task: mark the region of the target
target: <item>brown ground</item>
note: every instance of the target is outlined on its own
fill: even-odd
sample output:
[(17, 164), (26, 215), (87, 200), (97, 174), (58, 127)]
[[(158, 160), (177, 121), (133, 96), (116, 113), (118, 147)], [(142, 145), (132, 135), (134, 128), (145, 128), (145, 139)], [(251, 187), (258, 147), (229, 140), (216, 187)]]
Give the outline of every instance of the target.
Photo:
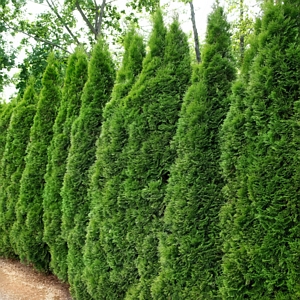
[(60, 283), (53, 275), (49, 276), (39, 273), (28, 266), (24, 266), (18, 262), (4, 259), (0, 259), (0, 300), (72, 300), (68, 291), (68, 287), (65, 285)]

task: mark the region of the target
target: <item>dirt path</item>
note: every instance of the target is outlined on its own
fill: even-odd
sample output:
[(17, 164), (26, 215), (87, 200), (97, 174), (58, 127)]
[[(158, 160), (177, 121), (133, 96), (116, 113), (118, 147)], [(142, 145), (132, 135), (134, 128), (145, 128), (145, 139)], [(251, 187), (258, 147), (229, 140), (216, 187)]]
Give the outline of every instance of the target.
[(58, 280), (53, 276), (47, 276), (37, 272), (31, 268), (14, 261), (4, 259), (0, 259), (0, 300), (72, 300), (68, 291), (68, 287), (58, 282)]

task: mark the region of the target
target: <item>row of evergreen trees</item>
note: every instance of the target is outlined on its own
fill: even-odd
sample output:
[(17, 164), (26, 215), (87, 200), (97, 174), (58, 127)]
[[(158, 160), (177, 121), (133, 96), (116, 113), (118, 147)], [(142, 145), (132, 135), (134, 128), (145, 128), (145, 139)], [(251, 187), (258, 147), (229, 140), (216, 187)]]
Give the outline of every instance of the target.
[(40, 270), (53, 273), (61, 280), (69, 283), (72, 295), (77, 300), (96, 299), (156, 300), (211, 299), (299, 299), (300, 295), (299, 164), (300, 129), (300, 32), (298, 0), (285, 0), (278, 3), (266, 0), (262, 18), (257, 20), (251, 42), (238, 75), (232, 54), (229, 26), (222, 8), (216, 4), (209, 17), (206, 38), (202, 51), (202, 63), (192, 70), (188, 42), (177, 19), (166, 29), (160, 10), (156, 13), (147, 52), (141, 36), (132, 28), (124, 39), (124, 58), (116, 76), (113, 62), (105, 42), (101, 40), (96, 44), (89, 62), (83, 49), (78, 48), (70, 57), (63, 80), (54, 54), (50, 55), (43, 79), (43, 88), (38, 96), (34, 90), (34, 80), (29, 81), (24, 97), (0, 106), (0, 256), (18, 258)]

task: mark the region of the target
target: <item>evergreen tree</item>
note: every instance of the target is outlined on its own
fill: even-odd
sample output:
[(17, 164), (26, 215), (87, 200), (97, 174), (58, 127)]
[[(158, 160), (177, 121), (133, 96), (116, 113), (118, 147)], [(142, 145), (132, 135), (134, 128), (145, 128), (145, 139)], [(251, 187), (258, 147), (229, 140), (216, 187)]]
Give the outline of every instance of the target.
[(123, 299), (126, 291), (126, 285), (122, 274), (118, 270), (118, 262), (122, 260), (124, 248), (120, 251), (115, 245), (114, 240), (116, 238), (119, 227), (122, 223), (119, 223), (117, 198), (122, 170), (124, 163), (122, 160), (122, 150), (127, 139), (126, 131), (124, 127), (124, 119), (122, 114), (123, 110), (124, 100), (142, 69), (142, 61), (145, 53), (145, 49), (142, 37), (136, 34), (135, 30), (131, 29), (125, 37), (124, 44), (125, 51), (121, 68), (117, 71), (117, 76), (111, 99), (104, 108), (103, 117), (103, 123), (100, 137), (97, 142), (96, 161), (92, 169), (91, 176), (91, 182), (89, 196), (91, 200), (91, 211), (84, 254), (85, 269), (84, 273), (89, 292), (96, 299)]
[(160, 253), (161, 271), (152, 286), (153, 299), (218, 299), (217, 282), (221, 267), (221, 254), (220, 229), (218, 225), (218, 215), (220, 207), (223, 203), (222, 190), (223, 182), (220, 172), (219, 162), (220, 158), (219, 139), (219, 130), (228, 110), (228, 102), (227, 98), (230, 93), (231, 83), (235, 76), (234, 63), (232, 59), (229, 26), (222, 8), (215, 4), (213, 11), (208, 18), (206, 41), (202, 51), (202, 65), (194, 70), (193, 82), (184, 99), (174, 143), (177, 153), (177, 158), (171, 169), (167, 192), (165, 199), (166, 208), (164, 218), (165, 231), (160, 235)]
[[(180, 28), (178, 20), (174, 20), (167, 34), (162, 35), (163, 31), (153, 31), (157, 35), (149, 41), (150, 48), (156, 54), (144, 67), (140, 79), (131, 91), (126, 100), (125, 104), (128, 110), (125, 119), (128, 132), (128, 143), (125, 149), (125, 156), (127, 163), (125, 167), (126, 176), (123, 187), (124, 191), (121, 200), (122, 209), (126, 208), (125, 222), (126, 234), (125, 240), (131, 246), (127, 264), (136, 266), (131, 275), (134, 284), (129, 288), (126, 299), (151, 299), (150, 287), (153, 279), (157, 274), (159, 268), (157, 247), (158, 243), (157, 233), (161, 230), (161, 219), (164, 209), (163, 201), (169, 174), (169, 169), (175, 158), (175, 152), (170, 147), (170, 142), (175, 133), (183, 97), (190, 83), (191, 71), (191, 63), (187, 38)], [(159, 32), (162, 40), (158, 40), (159, 36)], [(160, 41), (160, 50), (158, 47)]]
[(275, 3), (268, 1), (265, 5), (260, 32), (257, 38), (258, 42), (258, 48), (257, 53), (250, 68), (250, 75), (244, 100), (245, 136), (245, 145), (236, 164), (235, 181), (240, 184), (232, 187), (231, 197), (227, 202), (233, 201), (233, 212), (228, 213), (228, 203), (221, 221), (232, 227), (232, 232), (225, 231), (227, 240), (224, 245), (222, 295), (224, 299), (298, 299), (300, 294), (299, 217), (299, 133), (299, 125), (300, 71), (299, 2), (294, 0), (286, 0)]
[(63, 179), (66, 169), (66, 164), (70, 142), (71, 127), (74, 120), (78, 117), (81, 103), (81, 96), (84, 85), (87, 79), (87, 59), (83, 49), (77, 49), (74, 54), (69, 57), (64, 84), (62, 92), (62, 101), (53, 128), (54, 134), (48, 152), (48, 160), (47, 171), (45, 177), (45, 187), (43, 195), (43, 199), (44, 215), (43, 219), (44, 223), (44, 241), (49, 245), (51, 257), (50, 266), (52, 271), (63, 281), (67, 281), (67, 246), (66, 242), (61, 235), (61, 221), (62, 215), (61, 211), (62, 201), (60, 193), (63, 183)]
[[(128, 161), (128, 155), (126, 150), (128, 146), (128, 125), (135, 115), (142, 111), (142, 107), (145, 102), (141, 97), (135, 102), (127, 101), (132, 95), (140, 93), (146, 94), (152, 89), (148, 85), (151, 80), (156, 74), (161, 65), (163, 55), (165, 46), (165, 38), (166, 30), (164, 26), (161, 11), (158, 11), (154, 16), (153, 28), (148, 45), (149, 45), (149, 51), (143, 62), (142, 71), (129, 94), (125, 99), (121, 101), (120, 108), (121, 110), (120, 115), (123, 123), (116, 135), (120, 136), (123, 149), (117, 158), (119, 162), (119, 172), (112, 181), (108, 181), (104, 188), (103, 199), (110, 199), (109, 204), (102, 213), (106, 213), (109, 228), (114, 230), (104, 233), (107, 239), (106, 246), (107, 246), (106, 257), (110, 268), (101, 272), (104, 274), (110, 270), (110, 280), (112, 283), (111, 287), (115, 284), (120, 295), (124, 300), (124, 294), (136, 284), (138, 279), (138, 273), (135, 265), (136, 251), (133, 241), (128, 239), (128, 235), (129, 227), (133, 225), (130, 222), (130, 202), (124, 198), (124, 185), (123, 183), (126, 178), (126, 168)], [(107, 215), (108, 209), (115, 200), (115, 205), (113, 215)], [(111, 185), (117, 184), (115, 194), (109, 195), (110, 191), (114, 191)], [(105, 202), (101, 200), (103, 209)], [(90, 191), (94, 199), (93, 191)], [(114, 246), (114, 252), (110, 251)], [(98, 234), (94, 231), (93, 235)], [(92, 224), (90, 224), (90, 229), (92, 228)], [(97, 283), (92, 284), (95, 287)]]
[(58, 75), (58, 66), (53, 52), (48, 59), (48, 64), (42, 79), (43, 87), (38, 101), (37, 110), (30, 133), (30, 141), (27, 148), (27, 155), (25, 159), (26, 165), (20, 181), (20, 188), (19, 197), (16, 206), (16, 221), (13, 226), (11, 234), (13, 238), (13, 242), (22, 261), (33, 264), (37, 269), (47, 271), (49, 267), (49, 259), (50, 259), (48, 246), (43, 241), (43, 219), (42, 194), (44, 186), (44, 176), (46, 172), (47, 160), (47, 149), (51, 141), (53, 134), (53, 126), (60, 103), (60, 79)]
[(30, 130), (36, 110), (37, 97), (34, 88), (34, 80), (30, 79), (24, 94), (23, 100), (17, 103), (16, 107), (14, 108), (7, 132), (6, 144), (0, 167), (0, 179), (1, 183), (0, 188), (0, 218), (1, 222), (0, 229), (0, 253), (6, 257), (13, 257), (16, 255), (10, 240), (10, 230), (16, 218), (15, 213), (15, 208), (19, 193), (21, 175), (25, 167), (25, 153), (29, 138)]
[(67, 266), (68, 264), (68, 280), (71, 286), (71, 291), (75, 299), (83, 300), (91, 298), (87, 292), (86, 286), (83, 281), (82, 276), (84, 266), (83, 259), (83, 247), (85, 243), (86, 230), (90, 208), (90, 204), (87, 197), (89, 181), (89, 170), (96, 158), (96, 142), (100, 132), (102, 121), (102, 112), (104, 105), (109, 101), (114, 82), (115, 73), (111, 57), (108, 49), (105, 43), (101, 40), (95, 45), (89, 65), (88, 76), (88, 80), (84, 88), (82, 96), (82, 104), (78, 118), (73, 122), (71, 133), (71, 143), (67, 161), (66, 171), (61, 192), (62, 198), (62, 232), (63, 238), (67, 241), (68, 249)]
[(14, 101), (7, 103), (2, 104), (2, 110), (0, 116), (0, 160), (1, 160), (5, 150), (6, 140), (7, 130), (9, 126), (12, 113), (17, 101), (16, 98)]

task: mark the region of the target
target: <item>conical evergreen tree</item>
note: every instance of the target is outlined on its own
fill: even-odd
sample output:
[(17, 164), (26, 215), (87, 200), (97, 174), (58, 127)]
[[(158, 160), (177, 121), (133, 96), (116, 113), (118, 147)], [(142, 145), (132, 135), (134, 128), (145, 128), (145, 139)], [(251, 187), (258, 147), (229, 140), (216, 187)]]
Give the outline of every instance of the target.
[[(225, 258), (231, 246), (231, 237), (236, 234), (235, 230), (240, 230), (232, 223), (235, 213), (235, 206), (238, 199), (237, 191), (242, 183), (241, 174), (238, 163), (245, 150), (246, 142), (245, 132), (246, 128), (246, 121), (245, 117), (246, 105), (245, 100), (248, 96), (247, 87), (249, 84), (249, 79), (250, 75), (249, 70), (254, 58), (257, 53), (258, 41), (256, 37), (260, 30), (260, 19), (258, 19), (256, 23), (256, 27), (251, 39), (251, 47), (245, 53), (243, 64), (239, 76), (232, 89), (232, 94), (230, 98), (230, 108), (222, 127), (220, 134), (221, 144), (221, 161), (222, 173), (224, 180), (224, 185), (223, 192), (226, 202), (222, 207), (220, 212), (221, 228), (221, 233), (223, 244), (223, 249), (225, 253), (224, 259)], [(227, 281), (223, 273), (219, 282), (221, 294), (226, 298), (226, 287), (223, 291), (223, 282)]]
[(219, 236), (218, 215), (220, 207), (223, 203), (222, 191), (223, 181), (220, 174), (219, 162), (220, 158), (219, 141), (219, 130), (228, 110), (228, 103), (227, 98), (230, 93), (232, 81), (235, 77), (234, 63), (231, 54), (229, 26), (222, 8), (215, 4), (213, 11), (208, 18), (206, 41), (202, 53), (202, 64), (194, 71), (193, 83), (185, 97), (174, 142), (177, 152), (177, 158), (171, 169), (169, 182), (165, 199), (166, 207), (164, 218), (165, 231), (160, 237), (160, 252), (161, 270), (152, 287), (153, 299), (218, 299), (217, 280), (221, 267), (221, 244)]
[[(129, 220), (129, 205), (128, 201), (124, 199), (124, 190), (123, 181), (126, 179), (125, 168), (127, 164), (128, 156), (125, 150), (128, 143), (128, 128), (129, 120), (134, 119), (134, 115), (140, 112), (145, 101), (141, 98), (139, 104), (131, 102), (127, 100), (130, 96), (121, 101), (120, 108), (121, 109), (120, 116), (124, 125), (120, 126), (120, 131), (118, 135), (123, 136), (122, 147), (124, 148), (117, 159), (119, 160), (119, 168), (120, 172), (116, 175), (112, 182), (106, 182), (104, 199), (111, 199), (108, 206), (100, 213), (105, 213), (113, 224), (109, 224), (110, 228), (113, 226), (113, 231), (106, 233), (107, 243), (108, 248), (106, 252), (106, 259), (110, 268), (101, 272), (104, 274), (109, 271), (112, 284), (116, 284), (118, 290), (121, 294), (120, 297), (123, 297), (128, 288), (137, 283), (138, 276), (135, 264), (136, 252), (133, 242), (127, 239), (128, 226), (132, 226)], [(149, 82), (155, 75), (161, 64), (165, 46), (165, 38), (166, 30), (164, 26), (161, 12), (159, 10), (154, 17), (154, 25), (149, 42), (149, 51), (143, 62), (143, 66), (142, 71), (137, 81), (134, 85), (130, 93), (132, 95), (141, 91), (145, 94)], [(108, 209), (112, 202), (115, 197), (116, 206), (114, 208), (114, 216), (107, 215)], [(113, 184), (117, 183), (115, 196), (109, 194), (114, 187), (110, 188), (109, 184)], [(90, 284), (90, 286), (95, 288), (97, 283)], [(112, 247), (114, 247), (114, 253), (110, 252)], [(93, 235), (98, 234), (94, 231)], [(151, 90), (150, 85), (148, 91)], [(105, 203), (103, 201), (102, 208)], [(86, 272), (90, 272), (87, 268)]]
[(17, 101), (16, 98), (14, 101), (7, 103), (1, 104), (3, 105), (1, 114), (0, 115), (0, 162), (2, 158), (5, 150), (6, 140), (7, 134), (7, 130), (9, 126), (12, 113)]
[(0, 231), (0, 254), (9, 257), (14, 257), (16, 254), (10, 240), (10, 230), (16, 218), (15, 213), (15, 208), (19, 193), (21, 176), (25, 166), (25, 152), (29, 139), (30, 129), (33, 123), (33, 119), (36, 112), (37, 97), (34, 88), (34, 80), (32, 77), (28, 84), (24, 94), (23, 100), (17, 103), (16, 107), (14, 108), (7, 133), (5, 150), (0, 165), (0, 218), (1, 222)]
[(108, 49), (105, 43), (101, 40), (95, 45), (89, 65), (88, 76), (88, 80), (84, 88), (82, 96), (82, 104), (78, 118), (73, 122), (71, 133), (71, 144), (67, 161), (67, 167), (61, 192), (62, 198), (62, 234), (68, 245), (68, 255), (67, 259), (68, 271), (68, 280), (71, 286), (71, 291), (75, 299), (82, 300), (91, 298), (87, 292), (87, 288), (82, 279), (82, 275), (84, 266), (83, 259), (83, 247), (85, 243), (86, 230), (90, 208), (90, 204), (88, 200), (89, 170), (96, 158), (96, 142), (99, 136), (102, 122), (102, 112), (104, 105), (109, 101), (114, 82), (115, 73), (111, 57)]
[(19, 198), (16, 207), (16, 221), (13, 226), (12, 231), (13, 242), (16, 247), (17, 253), (24, 262), (31, 263), (38, 269), (47, 271), (49, 268), (49, 259), (50, 259), (48, 246), (43, 241), (43, 219), (42, 194), (44, 186), (44, 176), (46, 172), (47, 160), (47, 149), (51, 141), (53, 134), (53, 126), (60, 103), (60, 79), (58, 75), (58, 66), (53, 52), (48, 59), (48, 64), (42, 80), (43, 85), (37, 106), (37, 110), (30, 133), (30, 141), (27, 148), (26, 165), (20, 183), (20, 189)]
[(44, 223), (44, 241), (49, 245), (51, 257), (50, 266), (52, 271), (60, 280), (67, 281), (67, 246), (66, 241), (61, 237), (62, 199), (60, 193), (63, 183), (63, 179), (66, 169), (66, 165), (70, 141), (71, 127), (73, 122), (78, 116), (80, 111), (82, 90), (87, 79), (87, 59), (83, 49), (78, 49), (69, 57), (64, 86), (62, 93), (62, 100), (53, 129), (54, 132), (50, 147), (48, 149), (48, 160), (47, 171), (45, 177), (45, 187), (43, 195), (43, 199), (44, 215), (43, 219)]
[(142, 37), (137, 34), (133, 28), (125, 35), (124, 45), (125, 51), (121, 68), (118, 71), (111, 99), (104, 108), (103, 117), (103, 123), (100, 137), (97, 143), (96, 161), (92, 169), (90, 191), (89, 195), (92, 204), (89, 224), (87, 232), (87, 236), (84, 259), (85, 265), (85, 280), (87, 284), (89, 292), (96, 299), (123, 299), (126, 292), (126, 283), (123, 277), (118, 271), (118, 262), (122, 260), (124, 249), (116, 248), (114, 241), (117, 235), (118, 228), (121, 224), (118, 218), (118, 211), (117, 196), (119, 189), (123, 163), (122, 160), (122, 151), (127, 138), (126, 131), (124, 125), (123, 110), (124, 100), (141, 71), (145, 50)]
[(258, 50), (251, 67), (249, 80), (244, 101), (246, 108), (244, 112), (245, 122), (245, 146), (236, 164), (235, 181), (240, 183), (232, 191), (234, 207), (234, 213), (225, 213), (222, 217), (222, 222), (232, 227), (232, 232), (226, 235), (227, 240), (224, 248), (222, 292), (223, 299), (298, 299), (300, 294), (299, 276), (300, 272), (299, 237), (299, 141), (299, 125), (300, 71), (299, 1), (285, 0), (276, 3), (269, 1), (265, 5), (264, 13), (261, 24), (261, 31), (258, 37)]
[[(175, 158), (175, 152), (170, 149), (170, 142), (175, 132), (183, 97), (190, 82), (191, 68), (189, 49), (186, 35), (181, 31), (178, 21), (174, 20), (167, 34), (154, 28), (154, 34), (149, 44), (151, 51), (154, 50), (154, 54), (148, 63), (146, 59), (140, 79), (132, 89), (125, 102), (126, 108), (125, 121), (129, 135), (124, 154), (127, 162), (125, 166), (126, 177), (123, 185), (124, 192), (120, 201), (122, 209), (126, 208), (125, 223), (126, 236), (124, 238), (130, 247), (127, 264), (137, 268), (131, 274), (133, 284), (128, 291), (125, 299), (151, 299), (150, 288), (153, 279), (157, 274), (159, 266), (157, 249), (158, 243), (157, 233), (161, 227), (160, 219), (164, 209), (163, 200), (169, 173), (169, 169)], [(162, 19), (159, 12), (157, 19), (162, 25)]]

